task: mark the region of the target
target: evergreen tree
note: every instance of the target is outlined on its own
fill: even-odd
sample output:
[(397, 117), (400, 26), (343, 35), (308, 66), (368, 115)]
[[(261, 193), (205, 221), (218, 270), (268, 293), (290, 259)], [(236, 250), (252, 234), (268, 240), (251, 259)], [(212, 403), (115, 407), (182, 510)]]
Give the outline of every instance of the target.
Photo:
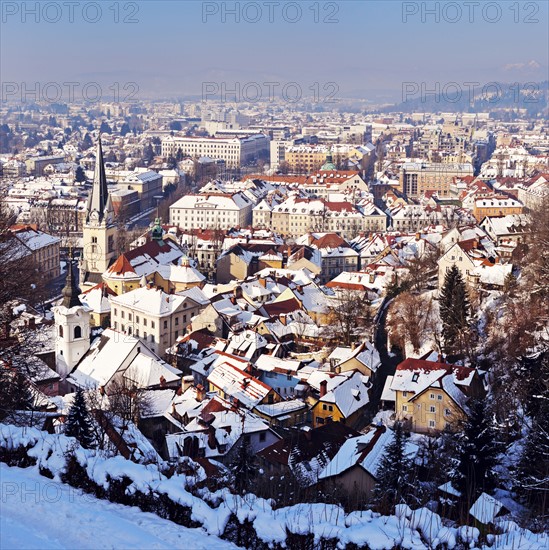
[(65, 435), (75, 437), (81, 444), (85, 448), (92, 448), (94, 445), (94, 439), (92, 433), (91, 418), (85, 400), (83, 389), (77, 389), (74, 400), (69, 410), (67, 420), (65, 427)]
[(248, 444), (247, 445), (244, 441), (239, 447), (235, 456), (231, 464), (231, 469), (234, 476), (234, 488), (237, 493), (243, 494), (250, 490), (253, 482), (257, 475), (256, 457), (251, 451)]
[(7, 367), (5, 364), (0, 363), (0, 385), (3, 389), (0, 393), (0, 420), (9, 419), (19, 411), (28, 411), (33, 409), (33, 398), (28, 381), (24, 375), (16, 369)]
[(82, 145), (82, 149), (84, 150), (88, 149), (93, 146), (93, 143), (90, 135), (88, 134), (90, 133), (86, 133), (83, 139)]
[(126, 136), (131, 131), (130, 128), (129, 124), (126, 122), (124, 122), (121, 127), (120, 131), (120, 135), (122, 136)]
[(490, 492), (495, 486), (495, 474), (494, 470), (499, 461), (498, 455), (502, 449), (499, 439), (488, 409), (484, 401), (480, 400), (474, 400), (469, 403), (469, 414), (463, 426), (463, 430), (457, 437), (457, 463), (452, 482), (454, 488), (460, 492), (462, 504), (468, 509), (482, 492)]
[(105, 133), (110, 134), (112, 133), (112, 129), (109, 124), (105, 121), (103, 121), (100, 126), (100, 133)]
[(387, 446), (381, 458), (377, 472), (377, 481), (374, 489), (373, 496), (381, 512), (392, 512), (395, 505), (400, 502), (407, 492), (410, 474), (411, 462), (406, 456), (405, 448), (407, 439), (401, 422), (396, 422), (393, 431), (393, 437), (391, 441)]
[(523, 370), (523, 376), (526, 380), (526, 399), (524, 403), (525, 410), (531, 418), (531, 427), (526, 437), (520, 459), (517, 466), (515, 487), (524, 502), (529, 505), (536, 516), (543, 516), (546, 512), (549, 501), (549, 354), (544, 354), (529, 362), (529, 368)]
[(81, 165), (77, 166), (75, 173), (75, 181), (78, 182), (85, 182), (86, 180), (84, 169), (83, 169)]
[(545, 515), (549, 501), (549, 409), (546, 413), (533, 420), (532, 425), (527, 436), (517, 469), (515, 487), (525, 504), (529, 505), (536, 516)]
[(457, 266), (453, 265), (446, 273), (443, 287), (442, 287), (439, 299), (440, 309), (440, 315), (443, 326), (442, 332), (446, 353), (464, 352), (467, 339), (467, 332), (469, 324), (470, 305), (464, 280)]

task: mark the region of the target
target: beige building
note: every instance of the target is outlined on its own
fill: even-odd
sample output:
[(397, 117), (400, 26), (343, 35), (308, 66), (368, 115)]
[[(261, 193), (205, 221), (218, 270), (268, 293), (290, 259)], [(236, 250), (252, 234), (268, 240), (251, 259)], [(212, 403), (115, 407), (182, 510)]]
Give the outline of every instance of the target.
[(193, 317), (199, 313), (201, 306), (196, 302), (184, 294), (167, 294), (162, 290), (149, 285), (120, 295), (111, 299), (111, 328), (141, 339), (153, 351), (161, 356), (165, 355), (166, 349), (174, 345), (177, 339), (184, 334)]
[(409, 423), (411, 430), (420, 433), (440, 432), (446, 429), (459, 429), (468, 412), (467, 401), (472, 397), (477, 397), (483, 394), (482, 383), (476, 370), (468, 367), (409, 358), (398, 365), (394, 376), (390, 384), (390, 390), (394, 392), (396, 417)]
[(450, 186), (453, 182), (454, 178), (462, 178), (468, 176), (473, 176), (473, 166), (469, 164), (429, 163), (404, 163), (401, 169), (399, 180), (399, 189), (409, 197), (418, 197), (422, 195), (427, 191), (435, 191), (442, 197), (446, 197), (450, 195)]
[(60, 276), (60, 239), (41, 231), (30, 225), (18, 225), (11, 228), (11, 232), (23, 245), (23, 253), (31, 255), (34, 263), (39, 270), (45, 281), (49, 281)]
[(387, 219), (384, 213), (382, 212), (370, 202), (360, 206), (355, 206), (348, 202), (330, 202), (319, 199), (311, 199), (292, 196), (273, 208), (271, 214), (271, 230), (286, 236), (300, 236), (308, 232), (334, 232), (346, 239), (354, 239), (361, 231), (382, 231), (386, 229)]
[(143, 172), (137, 171), (129, 175), (119, 182), (120, 190), (129, 189), (136, 191), (140, 201), (141, 211), (156, 206), (156, 197), (162, 196), (163, 186), (162, 175), (154, 171), (147, 171)]

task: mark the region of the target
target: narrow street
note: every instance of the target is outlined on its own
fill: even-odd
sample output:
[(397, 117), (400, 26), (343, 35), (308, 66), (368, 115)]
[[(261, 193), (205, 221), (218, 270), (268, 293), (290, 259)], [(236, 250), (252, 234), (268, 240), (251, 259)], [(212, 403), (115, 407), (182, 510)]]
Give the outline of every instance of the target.
[(380, 400), (384, 385), (387, 378), (395, 373), (396, 367), (402, 360), (400, 352), (395, 355), (390, 355), (387, 345), (387, 339), (386, 324), (388, 308), (388, 304), (385, 304), (384, 308), (376, 324), (374, 332), (374, 344), (379, 353), (381, 361), (381, 367), (376, 373), (370, 395), (370, 403), (359, 424), (357, 429), (362, 429), (369, 425), (379, 410), (380, 406)]

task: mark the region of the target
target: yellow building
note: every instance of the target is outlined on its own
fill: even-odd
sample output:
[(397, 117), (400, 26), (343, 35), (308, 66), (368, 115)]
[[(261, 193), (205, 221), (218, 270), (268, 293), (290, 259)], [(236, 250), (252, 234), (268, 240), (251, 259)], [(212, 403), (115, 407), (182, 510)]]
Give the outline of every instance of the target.
[(103, 280), (116, 295), (120, 295), (140, 287), (140, 282), (142, 278), (138, 275), (126, 256), (122, 253), (115, 262), (103, 275)]
[(486, 217), (501, 217), (509, 215), (523, 214), (523, 204), (516, 200), (508, 197), (493, 197), (491, 198), (483, 198), (476, 200), (473, 209), (473, 214), (477, 221), (480, 222)]
[(444, 363), (409, 358), (398, 365), (389, 388), (394, 392), (396, 418), (408, 422), (410, 430), (420, 433), (440, 432), (446, 429), (458, 430), (468, 414), (467, 402), (469, 398), (481, 395), (483, 391), (481, 382), (476, 369)]
[(352, 426), (358, 419), (369, 402), (369, 378), (358, 371), (351, 371), (344, 374), (334, 375), (319, 382), (319, 397), (311, 408), (312, 426), (316, 428), (331, 422), (340, 422)]

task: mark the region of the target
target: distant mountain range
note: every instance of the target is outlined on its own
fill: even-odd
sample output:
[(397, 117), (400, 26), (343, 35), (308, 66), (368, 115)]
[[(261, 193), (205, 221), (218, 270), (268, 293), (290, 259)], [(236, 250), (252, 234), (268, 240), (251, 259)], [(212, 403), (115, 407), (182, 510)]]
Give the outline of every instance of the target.
[(442, 85), (434, 92), (434, 86), (426, 90), (422, 90), (420, 83), (409, 83), (407, 87), (403, 89), (403, 96), (406, 92), (410, 97), (403, 101), (394, 105), (385, 107), (382, 112), (481, 112), (516, 109), (526, 109), (528, 115), (534, 116), (548, 111), (549, 81), (542, 82), (514, 83), (492, 82), (488, 83), (483, 86), (474, 86), (460, 88), (453, 84)]

